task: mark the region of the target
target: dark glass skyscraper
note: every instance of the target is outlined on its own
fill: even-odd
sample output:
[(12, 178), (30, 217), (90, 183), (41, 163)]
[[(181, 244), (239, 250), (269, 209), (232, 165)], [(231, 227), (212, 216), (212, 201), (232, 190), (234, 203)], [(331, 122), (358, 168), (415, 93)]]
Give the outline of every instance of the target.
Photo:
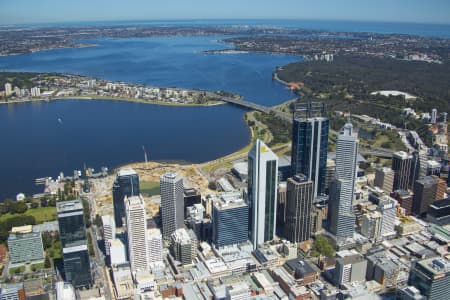
[(314, 183), (305, 176), (303, 175), (296, 175), (292, 178), (289, 178), (287, 182), (286, 214), (284, 230), (284, 236), (290, 241), (294, 243), (304, 242), (310, 238), (312, 221), (311, 216), (314, 197), (313, 193), (314, 189)]
[(75, 288), (88, 287), (92, 284), (91, 269), (87, 244), (85, 223), (83, 207), (81, 200), (77, 199), (77, 200), (61, 202), (57, 203), (57, 211), (61, 243), (62, 243), (63, 261), (66, 280), (72, 284)]
[(410, 189), (413, 184), (412, 181), (415, 173), (412, 165), (413, 163), (413, 156), (403, 151), (399, 151), (394, 153), (392, 161), (392, 169), (395, 173), (394, 177), (393, 190), (401, 189), (406, 190)]
[(326, 116), (326, 111), (324, 103), (312, 102), (297, 103), (293, 119), (293, 132), (292, 143), (291, 166), (292, 175), (302, 174), (306, 175), (308, 179), (314, 182), (314, 196), (320, 195), (325, 193), (327, 155), (329, 126), (329, 120)]
[(132, 169), (121, 169), (118, 173), (113, 185), (113, 196), (114, 216), (115, 222), (117, 227), (123, 227), (123, 220), (125, 217), (125, 207), (124, 200), (125, 196), (129, 197), (134, 196), (138, 196), (140, 192), (139, 187), (139, 178), (136, 172)]

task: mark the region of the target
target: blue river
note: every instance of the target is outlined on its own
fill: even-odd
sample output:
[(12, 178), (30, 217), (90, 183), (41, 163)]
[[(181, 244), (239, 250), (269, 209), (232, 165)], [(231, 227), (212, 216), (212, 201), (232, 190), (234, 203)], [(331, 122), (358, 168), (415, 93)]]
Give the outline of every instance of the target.
[[(250, 133), (243, 119), (245, 110), (229, 105), (206, 107), (173, 107), (110, 101), (64, 100), (51, 102), (0, 105), (0, 134), (2, 141), (0, 160), (0, 199), (13, 196), (19, 192), (31, 193), (40, 192), (42, 188), (34, 185), (34, 179), (46, 176), (56, 177), (61, 170), (69, 176), (74, 169), (80, 169), (85, 165), (98, 169), (102, 166), (113, 168), (130, 162), (143, 161), (143, 144), (148, 150), (150, 160), (203, 162), (229, 154), (245, 146), (249, 141)], [(243, 95), (245, 99), (270, 106), (278, 104), (294, 97), (284, 86), (272, 80), (271, 76), (276, 67), (302, 59), (294, 56), (262, 54), (204, 54), (205, 50), (226, 48), (230, 46), (220, 43), (222, 37), (210, 36), (206, 37), (173, 37), (130, 39), (104, 39), (87, 41), (98, 46), (85, 48), (52, 50), (17, 56), (0, 57), (0, 70), (71, 73), (108, 79), (166, 87), (198, 88), (210, 90), (225, 90)]]
[[(41, 192), (41, 187), (34, 186), (34, 179), (46, 176), (57, 176), (60, 171), (70, 174), (74, 169), (81, 169), (84, 164), (97, 169), (104, 165), (113, 168), (124, 164), (143, 160), (142, 146), (147, 147), (150, 160), (168, 160), (198, 162), (207, 161), (236, 151), (249, 142), (249, 131), (243, 120), (244, 110), (228, 105), (209, 107), (171, 107), (112, 101), (65, 100), (46, 103), (28, 103), (0, 106), (0, 200), (20, 192), (30, 193)], [(108, 79), (166, 87), (200, 88), (210, 90), (223, 90), (241, 94), (247, 100), (270, 106), (278, 104), (292, 98), (292, 94), (270, 77), (275, 68), (302, 59), (294, 56), (261, 54), (204, 54), (205, 50), (223, 49), (231, 46), (219, 42), (224, 36), (197, 37), (166, 37), (135, 39), (104, 39), (83, 41), (98, 45), (88, 48), (51, 50), (16, 56), (0, 57), (0, 70), (71, 73)], [(88, 23), (49, 24), (49, 26), (118, 25), (158, 25), (171, 26), (194, 25), (199, 26), (220, 25), (274, 26), (335, 31), (397, 33), (450, 38), (450, 25), (362, 22), (281, 20), (211, 20), (207, 21), (179, 20), (175, 21), (94, 22)]]

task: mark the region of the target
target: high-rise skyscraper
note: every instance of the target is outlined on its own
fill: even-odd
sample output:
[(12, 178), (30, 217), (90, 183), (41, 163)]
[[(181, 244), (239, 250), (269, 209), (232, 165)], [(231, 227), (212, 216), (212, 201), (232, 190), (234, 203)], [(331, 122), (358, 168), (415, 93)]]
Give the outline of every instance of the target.
[(123, 227), (123, 220), (125, 217), (125, 209), (124, 200), (125, 196), (129, 197), (134, 196), (138, 196), (140, 192), (139, 189), (139, 178), (137, 173), (133, 169), (129, 168), (127, 169), (123, 169), (119, 171), (113, 185), (113, 195), (114, 217), (115, 223), (117, 227)]
[(412, 168), (412, 164), (413, 156), (403, 151), (399, 151), (394, 153), (392, 161), (392, 169), (395, 173), (394, 179), (393, 190), (397, 190), (399, 189), (406, 190), (410, 189), (412, 184), (411, 179), (413, 173)]
[(421, 260), (414, 263), (409, 275), (409, 284), (419, 289), (422, 295), (423, 295), (429, 300), (435, 300), (448, 299), (450, 292), (450, 263), (444, 258), (434, 257)]
[(394, 199), (386, 195), (380, 197), (377, 210), (382, 214), (381, 234), (382, 238), (390, 238), (395, 237), (396, 233), (395, 229), (395, 225), (397, 217), (397, 208), (398, 202)]
[(412, 212), (418, 215), (423, 215), (427, 212), (429, 207), (433, 202), (437, 200), (441, 200), (445, 198), (446, 185), (445, 181), (440, 178), (436, 176), (427, 176), (422, 179), (418, 180), (414, 183), (414, 193), (412, 207)]
[(427, 177), (428, 158), (427, 152), (424, 150), (417, 150), (419, 151), (414, 151), (412, 154), (411, 171), (409, 187), (410, 188), (412, 189), (416, 180), (423, 179), (426, 175)]
[(307, 241), (310, 238), (312, 218), (311, 216), (314, 197), (314, 183), (305, 176), (300, 174), (287, 180), (286, 218), (284, 229), (284, 237), (291, 242), (295, 243)]
[(357, 160), (359, 148), (359, 143), (356, 131), (355, 133), (352, 124), (347, 123), (340, 132), (337, 139), (336, 150), (336, 178), (332, 183), (330, 189), (330, 194), (328, 214), (328, 220), (329, 230), (335, 235), (338, 242), (343, 241), (347, 238), (352, 238), (354, 233), (355, 217), (353, 210), (353, 203), (355, 188), (355, 183), (357, 171)]
[(237, 197), (232, 195), (230, 197), (225, 195), (219, 199), (215, 200), (213, 204), (213, 213), (212, 217), (213, 221), (213, 234), (212, 241), (217, 248), (245, 242), (248, 240), (248, 217), (249, 211), (248, 206), (241, 197)]
[(151, 267), (152, 267), (158, 264), (163, 264), (163, 242), (162, 235), (160, 230), (156, 228), (152, 228), (147, 230), (149, 253), (149, 263)]
[(77, 199), (72, 201), (58, 202), (57, 205), (57, 211), (60, 234), (60, 238), (62, 246), (64, 270), (66, 281), (70, 282), (75, 288), (88, 287), (92, 284), (91, 269), (87, 244), (85, 222), (83, 207), (81, 200)]
[(377, 188), (378, 187), (384, 191), (388, 195), (393, 191), (393, 187), (394, 179), (395, 174), (393, 170), (389, 168), (383, 167), (384, 168), (377, 169), (375, 172), (375, 177), (374, 184)]
[(162, 221), (162, 235), (165, 240), (169, 240), (173, 232), (178, 229), (184, 227), (184, 206), (183, 183), (183, 178), (173, 173), (167, 173), (160, 177), (161, 205), (161, 209), (160, 209)]
[(114, 218), (110, 215), (104, 215), (106, 216), (102, 216), (103, 237), (103, 239), (105, 250), (106, 255), (109, 256), (110, 254), (110, 241), (116, 238), (116, 228)]
[(248, 162), (249, 166), (248, 173), (248, 202), (251, 212), (251, 221), (249, 222), (251, 239), (254, 249), (265, 242), (274, 239), (276, 220), (276, 213), (278, 177), (278, 157), (261, 141), (257, 139), (248, 155)]
[(145, 271), (149, 270), (149, 256), (147, 234), (145, 203), (141, 196), (133, 196), (129, 197), (125, 196), (126, 219), (128, 243), (128, 251), (130, 259), (130, 263), (132, 272)]
[(326, 176), (329, 126), (329, 120), (326, 115), (325, 105), (322, 103), (310, 102), (304, 103), (297, 103), (293, 119), (293, 131), (291, 161), (292, 175), (303, 174), (310, 180), (314, 182), (314, 196), (320, 195), (325, 193), (326, 185)]
[(437, 109), (433, 108), (435, 109), (432, 109), (431, 118), (431, 122), (432, 124), (436, 124), (437, 122)]

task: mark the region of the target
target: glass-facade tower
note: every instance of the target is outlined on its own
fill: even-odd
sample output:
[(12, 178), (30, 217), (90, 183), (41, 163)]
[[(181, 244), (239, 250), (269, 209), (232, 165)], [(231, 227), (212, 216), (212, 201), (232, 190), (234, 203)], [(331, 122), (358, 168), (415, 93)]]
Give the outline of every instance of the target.
[(89, 287), (92, 283), (91, 270), (87, 244), (85, 223), (83, 205), (80, 199), (67, 201), (57, 203), (57, 211), (61, 242), (62, 246), (64, 270), (66, 281), (70, 282), (75, 288)]
[(213, 217), (213, 229), (212, 240), (215, 246), (218, 248), (230, 245), (246, 242), (248, 238), (248, 205), (239, 197), (229, 199), (225, 197), (214, 202), (212, 215)]
[(125, 207), (124, 200), (125, 196), (130, 197), (134, 196), (138, 196), (140, 192), (139, 187), (139, 178), (137, 173), (132, 169), (121, 169), (118, 173), (113, 185), (113, 195), (114, 217), (115, 223), (117, 227), (123, 227), (123, 221), (125, 218)]
[(250, 208), (251, 214), (249, 225), (250, 236), (254, 249), (265, 242), (273, 239), (275, 234), (276, 218), (277, 187), (278, 185), (278, 158), (263, 142), (258, 139), (255, 143), (248, 155), (249, 160), (248, 199), (248, 204)]
[(295, 175), (302, 174), (306, 175), (308, 179), (314, 182), (314, 196), (320, 195), (325, 193), (326, 183), (326, 168), (328, 145), (329, 120), (326, 116), (326, 112), (324, 104), (320, 103), (298, 103), (294, 114), (293, 125), (292, 150), (291, 155), (291, 175)]
[(357, 168), (357, 160), (359, 149), (359, 141), (356, 133), (353, 128), (352, 124), (347, 123), (339, 133), (336, 145), (336, 177), (332, 183), (330, 189), (328, 208), (328, 223), (330, 232), (336, 236), (338, 244), (345, 243), (346, 239), (352, 238), (354, 233), (355, 217), (353, 210), (353, 202), (355, 191)]

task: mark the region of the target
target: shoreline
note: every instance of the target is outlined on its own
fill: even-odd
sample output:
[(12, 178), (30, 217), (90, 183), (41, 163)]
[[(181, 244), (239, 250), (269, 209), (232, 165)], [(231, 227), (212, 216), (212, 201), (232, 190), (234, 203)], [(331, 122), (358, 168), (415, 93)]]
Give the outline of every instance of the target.
[(12, 104), (29, 103), (38, 102), (36, 103), (45, 102), (49, 102), (65, 100), (86, 100), (97, 101), (95, 100), (104, 101), (118, 101), (138, 103), (144, 104), (155, 105), (167, 106), (190, 107), (205, 107), (221, 105), (226, 104), (226, 102), (220, 101), (216, 101), (212, 103), (198, 104), (194, 103), (190, 104), (171, 102), (161, 101), (149, 101), (141, 99), (129, 98), (116, 97), (102, 96), (63, 96), (49, 99), (47, 98), (28, 99), (18, 100), (13, 100), (5, 102), (0, 102), (0, 104)]

